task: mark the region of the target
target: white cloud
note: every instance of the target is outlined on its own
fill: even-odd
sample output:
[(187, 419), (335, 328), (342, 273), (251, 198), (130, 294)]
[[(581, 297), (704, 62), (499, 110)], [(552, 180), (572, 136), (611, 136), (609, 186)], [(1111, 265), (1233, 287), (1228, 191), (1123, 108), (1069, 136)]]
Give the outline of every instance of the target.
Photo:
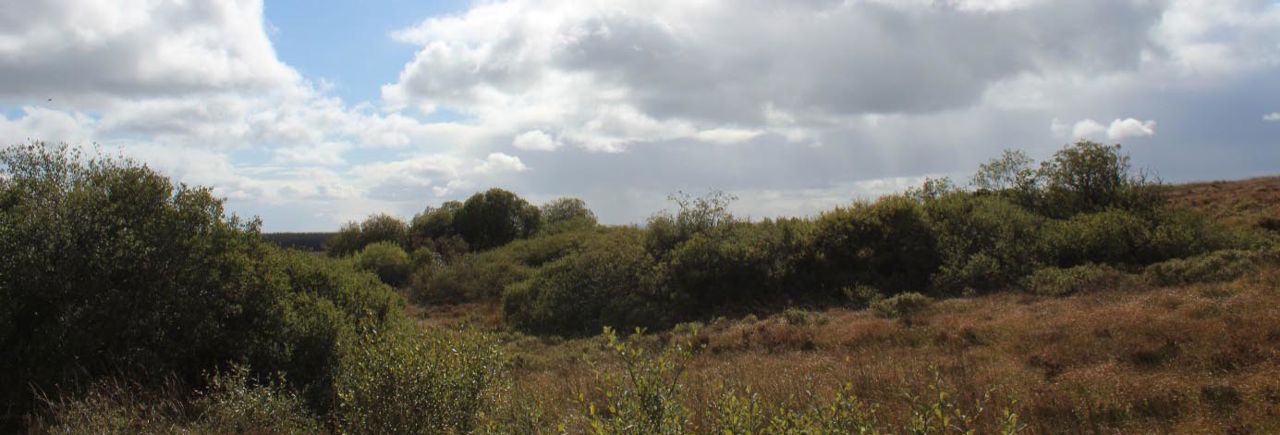
[[(184, 182), (212, 185), (232, 199), (232, 209), (295, 219), (284, 227), (330, 229), (336, 222), (376, 211), (420, 210), (423, 205), (499, 184), (530, 197), (585, 196), (607, 222), (638, 221), (670, 191), (719, 188), (751, 197), (753, 215), (795, 214), (826, 207), (859, 192), (894, 192), (923, 174), (964, 172), (1007, 146), (1045, 155), (1065, 139), (1128, 140), (1155, 135), (1158, 118), (1164, 153), (1139, 158), (1169, 176), (1230, 177), (1245, 166), (1262, 167), (1257, 129), (1216, 130), (1215, 120), (1258, 118), (1254, 108), (1280, 99), (1280, 3), (1255, 0), (858, 0), (698, 0), (492, 0), (472, 2), (463, 13), (431, 18), (390, 35), (418, 50), (381, 89), (381, 102), (343, 102), (321, 78), (304, 77), (277, 57), (265, 31), (260, 0), (148, 1), (47, 0), (0, 10), (0, 110), (0, 141), (96, 142), (151, 163)], [(1164, 156), (1201, 156), (1193, 167)], [(1197, 132), (1212, 132), (1212, 152), (1198, 137)], [(1280, 112), (1262, 119), (1280, 123)]]
[(553, 151), (559, 148), (562, 144), (541, 130), (531, 130), (516, 137), (513, 141), (513, 146), (519, 149), (537, 151)]
[(478, 173), (491, 174), (507, 172), (521, 172), (528, 169), (521, 160), (517, 157), (501, 153), (491, 153), (477, 169)]
[[(1147, 137), (1155, 135), (1156, 122), (1152, 120), (1143, 121), (1133, 118), (1125, 118), (1123, 119), (1116, 119), (1107, 125), (1091, 119), (1086, 119), (1076, 122), (1070, 129), (1068, 139), (1099, 139), (1118, 140), (1130, 138)], [(1051, 131), (1059, 137), (1065, 136), (1068, 131), (1065, 125), (1055, 118), (1051, 124)]]
[[(568, 0), (512, 0), (479, 3), (463, 14), (433, 18), (392, 34), (396, 39), (422, 47), (394, 83), (383, 87), (383, 98), (395, 105), (410, 105), (429, 110), (445, 107), (477, 116), (479, 124), (514, 132), (527, 131), (531, 123), (560, 126), (559, 140), (592, 151), (619, 152), (636, 143), (685, 139), (715, 143), (740, 142), (770, 131), (791, 138), (813, 137), (815, 130), (869, 114), (924, 113), (968, 107), (980, 101), (989, 88), (1024, 74), (1109, 72), (1134, 68), (1155, 45), (1146, 32), (1160, 22), (1160, 9), (1144, 1), (1055, 2), (1026, 0), (967, 0), (940, 7), (933, 2), (768, 2), (631, 0), (588, 2)], [(788, 112), (802, 121), (796, 125), (770, 130), (769, 112)], [(1066, 23), (1090, 22), (1088, 29)], [(724, 125), (738, 125), (741, 130), (727, 131)]]
[(1106, 130), (1108, 139), (1116, 140), (1129, 138), (1154, 136), (1155, 132), (1156, 122), (1151, 120), (1142, 121), (1132, 118), (1114, 120)]

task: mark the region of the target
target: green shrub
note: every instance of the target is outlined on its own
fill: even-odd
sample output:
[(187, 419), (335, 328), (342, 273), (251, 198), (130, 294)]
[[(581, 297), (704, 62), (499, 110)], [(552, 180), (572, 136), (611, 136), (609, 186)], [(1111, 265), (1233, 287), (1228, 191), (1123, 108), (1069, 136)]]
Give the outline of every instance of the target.
[(909, 318), (915, 314), (923, 310), (933, 303), (933, 299), (916, 292), (907, 292), (877, 301), (870, 306), (871, 310), (879, 316), (887, 318)]
[(1040, 209), (1044, 214), (1056, 217), (1069, 217), (1079, 213), (1095, 213), (1114, 208), (1140, 212), (1151, 210), (1158, 206), (1160, 200), (1152, 184), (1140, 174), (1135, 175), (1131, 171), (1128, 156), (1122, 153), (1120, 145), (1107, 145), (1083, 140), (1057, 151), (1052, 159), (1042, 163), (1036, 175), (1044, 196)]
[(688, 355), (688, 348), (670, 347), (657, 354), (648, 354), (643, 348), (623, 342), (612, 329), (605, 327), (603, 334), (607, 346), (622, 361), (622, 373), (597, 369), (598, 383), (608, 401), (603, 407), (588, 403), (589, 423), (593, 432), (606, 434), (671, 435), (690, 433), (690, 413), (683, 405), (681, 400), (683, 391), (682, 378), (685, 360)]
[(998, 290), (1012, 284), (1035, 269), (1041, 261), (1039, 238), (1044, 219), (1029, 212), (1001, 196), (954, 193), (926, 202), (925, 207), (932, 227), (937, 234), (937, 244), (942, 263), (938, 271), (931, 278), (934, 288), (944, 294), (957, 295), (968, 289), (983, 291)]
[(468, 198), (461, 208), (454, 213), (452, 223), (454, 229), (474, 250), (485, 250), (501, 246), (516, 239), (530, 237), (536, 233), (541, 222), (540, 210), (511, 192), (495, 188), (482, 193), (478, 193)]
[(1124, 264), (1144, 264), (1150, 256), (1150, 247), (1152, 223), (1131, 212), (1118, 209), (1111, 209), (1104, 212), (1080, 214), (1065, 220), (1051, 221), (1045, 227), (1046, 246), (1048, 250), (1046, 257), (1054, 259), (1052, 263), (1062, 267), (1076, 266), (1089, 263)]
[(842, 294), (844, 295), (846, 303), (855, 308), (867, 308), (873, 303), (884, 298), (883, 294), (877, 289), (873, 287), (864, 285), (858, 285), (854, 286), (849, 286), (842, 289)]
[(443, 203), (440, 207), (428, 207), (422, 212), (414, 216), (409, 225), (408, 230), (409, 245), (415, 250), (424, 246), (429, 246), (432, 242), (457, 236), (457, 231), (454, 225), (454, 217), (464, 204), (456, 200)]
[(357, 253), (367, 246), (381, 242), (389, 242), (403, 247), (408, 245), (408, 226), (398, 218), (385, 214), (376, 214), (370, 216), (360, 223), (351, 222), (346, 225), (326, 243), (328, 254), (334, 257), (343, 257)]
[(471, 332), (455, 333), (426, 333), (406, 328), (363, 341), (351, 347), (343, 359), (343, 365), (337, 376), (336, 389), (336, 417), (340, 430), (345, 433), (410, 434), (467, 433), (474, 429), (484, 413), (492, 404), (492, 388), (499, 380), (502, 358), (496, 343), (492, 338)]
[(203, 428), (195, 432), (240, 433), (307, 434), (321, 433), (321, 429), (316, 418), (307, 411), (302, 400), (283, 383), (254, 384), (246, 367), (234, 367), (227, 372), (213, 376), (208, 382), (208, 389), (196, 400), (196, 408), (201, 410), (196, 426)]
[(493, 255), (489, 252), (467, 255), (450, 264), (426, 267), (415, 272), (411, 281), (411, 290), (414, 300), (420, 303), (456, 303), (497, 300), (505, 286), (525, 279), (533, 273), (533, 269), (506, 255)]
[(508, 286), (503, 295), (503, 306), (507, 321), (514, 326), (528, 331), (564, 334), (587, 334), (606, 326), (631, 328), (637, 326), (669, 326), (672, 322), (672, 299), (653, 282), (655, 262), (642, 248), (640, 230), (619, 228), (589, 240), (577, 251), (541, 267), (527, 280)]
[(540, 233), (544, 235), (556, 234), (565, 232), (592, 228), (597, 225), (596, 215), (588, 208), (583, 200), (576, 198), (560, 198), (544, 204), (540, 209), (542, 221)]
[(1113, 289), (1119, 285), (1123, 284), (1126, 278), (1124, 274), (1108, 266), (1091, 264), (1066, 268), (1048, 267), (1040, 269), (1027, 278), (1027, 290), (1034, 294), (1045, 296), (1063, 296), (1092, 290), (1107, 289)]
[(1229, 281), (1253, 272), (1265, 264), (1273, 264), (1280, 261), (1280, 251), (1246, 250), (1221, 250), (1194, 257), (1182, 259), (1175, 259), (1147, 266), (1143, 273), (1144, 278), (1153, 285), (1168, 286), (1199, 283)]
[(862, 284), (874, 286), (890, 294), (929, 286), (929, 278), (938, 268), (940, 260), (937, 250), (937, 240), (920, 204), (906, 197), (889, 196), (872, 203), (860, 203), (825, 213), (818, 220), (814, 238), (814, 243), (823, 285), (835, 291), (847, 286)]
[(279, 372), (321, 410), (339, 343), (348, 337), (393, 323), (401, 316), (399, 297), (375, 278), (336, 261), (272, 247), (259, 239), (257, 222), (245, 223), (224, 213), (221, 202), (207, 189), (172, 185), (168, 179), (134, 162), (81, 156), (72, 150), (34, 144), (0, 151), (0, 169), (9, 181), (0, 186), (0, 297), (0, 345), (6, 356), (0, 359), (0, 403), (7, 404), (0, 419), (12, 421), (31, 409), (33, 390), (55, 395), (73, 392), (107, 375), (154, 381), (171, 375), (186, 383), (199, 384), (203, 373), (234, 362), (247, 363), (258, 377)]
[(805, 297), (810, 295), (802, 293), (812, 287), (806, 284), (813, 282), (811, 269), (813, 224), (809, 221), (797, 219), (767, 220), (758, 223), (736, 222), (698, 233), (675, 246), (661, 266), (662, 278), (667, 286), (684, 302), (683, 316), (697, 316), (711, 313), (720, 308), (735, 306), (749, 306), (755, 303), (776, 303), (792, 297)]
[(384, 241), (368, 245), (360, 251), (356, 258), (356, 263), (360, 269), (375, 273), (384, 283), (393, 286), (400, 286), (406, 284), (412, 265), (409, 255), (398, 245), (391, 242)]

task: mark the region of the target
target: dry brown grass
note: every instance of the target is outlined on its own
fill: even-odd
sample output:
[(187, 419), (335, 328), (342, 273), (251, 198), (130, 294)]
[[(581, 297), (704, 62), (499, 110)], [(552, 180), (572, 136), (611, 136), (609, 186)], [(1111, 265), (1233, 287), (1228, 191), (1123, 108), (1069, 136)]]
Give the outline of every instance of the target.
[(1280, 177), (1263, 177), (1237, 181), (1220, 181), (1171, 185), (1165, 188), (1164, 195), (1174, 207), (1196, 211), (1226, 223), (1265, 229), (1274, 233), (1280, 234)]
[[(1019, 413), (1032, 433), (1280, 433), (1280, 280), (1280, 269), (1272, 269), (1234, 282), (1166, 288), (1099, 289), (1070, 297), (1050, 298), (1013, 293), (940, 301), (907, 322), (880, 318), (864, 310), (831, 309), (810, 314), (805, 322), (781, 316), (714, 321), (694, 334), (685, 329), (644, 336), (637, 343), (656, 349), (671, 343), (694, 343), (700, 349), (689, 358), (684, 378), (686, 406), (693, 410), (695, 428), (706, 418), (707, 406), (727, 388), (741, 391), (748, 388), (769, 403), (800, 406), (831, 397), (840, 386), (850, 384), (861, 399), (877, 406), (883, 419), (902, 422), (911, 412), (908, 396), (930, 395), (929, 385), (939, 383), (961, 403), (974, 403), (986, 398), (992, 417), (1004, 406)], [(617, 361), (603, 348), (600, 337), (574, 340), (545, 339), (507, 333), (507, 348), (512, 359), (513, 401), (538, 403), (545, 423), (573, 426), (585, 410), (582, 403), (600, 400), (596, 372), (616, 368)], [(456, 308), (423, 324), (451, 325), (449, 318), (482, 318), (492, 325), (493, 307)]]

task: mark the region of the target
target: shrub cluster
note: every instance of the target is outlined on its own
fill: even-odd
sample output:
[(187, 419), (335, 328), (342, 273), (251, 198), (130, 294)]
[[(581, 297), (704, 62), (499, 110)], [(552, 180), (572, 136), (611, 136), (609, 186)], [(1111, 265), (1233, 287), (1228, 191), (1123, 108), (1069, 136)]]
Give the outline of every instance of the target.
[(1119, 147), (1082, 142), (1064, 148), (1035, 170), (1026, 156), (1013, 151), (981, 167), (971, 190), (959, 189), (948, 180), (930, 180), (916, 190), (832, 210), (812, 219), (740, 220), (727, 211), (732, 197), (718, 192), (704, 197), (674, 196), (678, 211), (654, 215), (644, 228), (594, 232), (566, 231), (580, 238), (567, 255), (543, 264), (518, 259), (517, 253), (544, 238), (540, 236), (435, 268), (421, 287), (436, 300), (492, 300), (500, 293), (509, 323), (525, 330), (554, 333), (591, 333), (600, 327), (669, 326), (677, 322), (797, 303), (822, 304), (851, 302), (865, 306), (880, 298), (907, 293), (944, 297), (1030, 286), (1035, 293), (1063, 294), (1098, 285), (1125, 270), (1222, 249), (1248, 246), (1248, 241), (1196, 216), (1166, 209), (1145, 176), (1133, 173)]
[(0, 151), (0, 253), (0, 338), (0, 403), (8, 423), (31, 411), (36, 395), (58, 396), (72, 393), (109, 375), (147, 381), (172, 377), (186, 384), (199, 384), (206, 372), (221, 370), (233, 363), (248, 365), (257, 379), (279, 375), (316, 410), (331, 406), (332, 378), (344, 343), (368, 331), (383, 330), (400, 320), (402, 300), (375, 277), (339, 262), (270, 246), (259, 238), (258, 224), (229, 217), (208, 189), (175, 185), (150, 169), (126, 160), (85, 156), (74, 150), (35, 143)]

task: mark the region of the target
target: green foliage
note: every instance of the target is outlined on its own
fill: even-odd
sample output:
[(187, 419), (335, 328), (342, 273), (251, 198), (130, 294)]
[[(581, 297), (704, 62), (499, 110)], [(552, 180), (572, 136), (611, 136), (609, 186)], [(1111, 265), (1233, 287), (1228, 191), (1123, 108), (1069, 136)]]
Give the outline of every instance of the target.
[(1151, 284), (1163, 286), (1182, 285), (1194, 283), (1230, 281), (1259, 269), (1262, 265), (1280, 262), (1280, 251), (1274, 250), (1265, 251), (1251, 250), (1220, 250), (1190, 258), (1176, 259), (1150, 265), (1145, 268), (1143, 275)]
[(607, 403), (602, 407), (588, 403), (588, 415), (592, 432), (598, 434), (634, 434), (638, 435), (683, 434), (689, 432), (689, 412), (681, 405), (683, 359), (687, 358), (689, 349), (680, 347), (671, 347), (656, 355), (649, 355), (643, 348), (624, 343), (611, 328), (605, 327), (602, 334), (610, 350), (622, 361), (622, 373), (603, 371), (596, 372), (601, 378), (599, 384), (606, 388)]
[(1046, 226), (1044, 236), (1052, 263), (1062, 266), (1072, 266), (1090, 263), (1129, 264), (1139, 264), (1150, 258), (1151, 222), (1129, 211), (1118, 209), (1111, 209), (1102, 212), (1079, 214), (1065, 220), (1050, 221)]
[(458, 235), (454, 223), (454, 218), (463, 205), (460, 201), (449, 201), (436, 208), (428, 207), (421, 213), (413, 217), (409, 226), (408, 231), (411, 246), (415, 248), (425, 246), (435, 240), (443, 239)]
[(872, 203), (860, 203), (825, 213), (818, 219), (814, 243), (824, 284), (833, 290), (860, 284), (871, 285), (891, 294), (909, 290), (927, 288), (931, 274), (938, 268), (940, 260), (937, 250), (937, 238), (925, 215), (923, 208), (918, 202), (903, 196), (889, 196)]
[(417, 269), (412, 276), (410, 285), (411, 293), (416, 301), (424, 303), (456, 303), (474, 301), (492, 301), (500, 299), (502, 289), (511, 284), (527, 279), (537, 267), (575, 251), (588, 240), (611, 230), (603, 229), (583, 229), (516, 241), (492, 250), (470, 254), (440, 263), (434, 263)]
[(640, 230), (623, 228), (607, 232), (586, 241), (580, 249), (542, 266), (527, 280), (508, 286), (503, 294), (503, 306), (507, 321), (518, 328), (542, 333), (575, 334), (589, 333), (602, 327), (666, 326), (671, 324), (671, 300), (653, 281), (655, 262), (642, 247)]
[(1031, 167), (1034, 162), (1025, 152), (1018, 150), (1004, 150), (1000, 156), (980, 165), (970, 183), (980, 191), (998, 192), (1005, 191), (1030, 191), (1036, 189), (1036, 171)]
[(814, 228), (812, 222), (798, 219), (779, 219), (756, 223), (738, 222), (723, 224), (693, 234), (664, 255), (659, 274), (668, 288), (683, 301), (683, 312), (690, 316), (711, 313), (718, 307), (749, 304), (759, 302), (776, 302), (787, 297), (806, 297), (801, 292), (813, 281), (810, 266), (813, 262), (811, 253)]
[(172, 384), (162, 388), (147, 389), (140, 385), (118, 380), (104, 380), (96, 383), (78, 398), (63, 398), (48, 404), (46, 418), (36, 420), (30, 429), (31, 433), (124, 434), (151, 433), (209, 433), (311, 434), (323, 432), (317, 420), (305, 407), (302, 400), (280, 383), (256, 384), (245, 367), (234, 367), (228, 371), (210, 377), (206, 383), (210, 386), (193, 397), (187, 397), (178, 386)]
[(889, 318), (909, 318), (915, 314), (923, 310), (933, 303), (933, 299), (916, 292), (906, 292), (887, 298), (879, 300), (871, 304), (870, 308), (876, 314), (882, 317)]
[(554, 234), (577, 229), (590, 228), (597, 225), (596, 215), (588, 208), (583, 200), (576, 198), (560, 198), (544, 204), (541, 208), (542, 226), (541, 231), (545, 234)]
[(208, 388), (196, 402), (196, 408), (201, 410), (196, 426), (202, 429), (194, 432), (303, 434), (313, 434), (322, 432), (317, 420), (305, 407), (303, 401), (282, 382), (263, 384), (254, 384), (247, 367), (237, 366), (226, 372), (212, 376), (208, 382)]
[(1037, 241), (1044, 219), (1029, 212), (1004, 197), (969, 193), (954, 193), (926, 202), (925, 209), (932, 227), (937, 235), (937, 247), (942, 263), (932, 280), (935, 289), (945, 294), (960, 294), (969, 289), (980, 291), (997, 290), (1009, 285), (1032, 271), (1041, 260)]
[(405, 284), (408, 280), (412, 265), (409, 255), (398, 245), (391, 242), (384, 241), (371, 244), (363, 248), (357, 255), (355, 259), (356, 263), (361, 270), (373, 272), (386, 284), (397, 287)]
[(491, 390), (501, 375), (502, 357), (493, 338), (470, 332), (454, 333), (410, 331), (406, 328), (368, 339), (351, 347), (337, 376), (336, 391), (336, 417), (340, 430), (345, 433), (406, 434), (467, 433), (474, 429), (484, 413), (491, 406), (493, 398)]
[(1112, 207), (1118, 207), (1133, 210), (1146, 210), (1155, 206), (1158, 199), (1152, 185), (1142, 175), (1131, 175), (1129, 157), (1121, 152), (1121, 145), (1105, 145), (1088, 141), (1081, 141), (1057, 151), (1051, 160), (1043, 162), (1037, 174), (1043, 190), (1044, 209), (1048, 215), (1064, 217), (1079, 213), (1099, 212)]
[(676, 203), (679, 210), (673, 215), (665, 212), (656, 214), (649, 219), (644, 240), (645, 248), (656, 258), (662, 259), (678, 245), (697, 234), (714, 230), (737, 221), (728, 210), (728, 206), (737, 198), (720, 191), (713, 191), (702, 197), (696, 197), (680, 192), (667, 198)]
[(1049, 296), (1063, 296), (1093, 290), (1103, 289), (1108, 290), (1113, 289), (1126, 282), (1126, 275), (1108, 266), (1093, 264), (1086, 264), (1067, 268), (1047, 267), (1038, 270), (1027, 278), (1027, 291), (1036, 295)]
[(336, 257), (342, 257), (357, 253), (369, 245), (381, 242), (387, 242), (406, 247), (408, 240), (408, 228), (405, 223), (396, 217), (385, 214), (376, 214), (370, 216), (358, 225), (354, 222), (348, 223), (335, 235), (327, 242), (328, 255)]
[(453, 217), (453, 227), (473, 249), (480, 250), (491, 249), (505, 244), (519, 238), (527, 238), (536, 233), (541, 220), (539, 209), (531, 205), (511, 192), (495, 188), (482, 193), (478, 193), (467, 199), (461, 208), (457, 210)]
[(236, 362), (247, 363), (258, 377), (279, 372), (317, 408), (322, 409), (338, 346), (345, 338), (398, 321), (400, 299), (374, 277), (336, 262), (298, 252), (282, 251), (260, 241), (256, 223), (245, 223), (227, 215), (208, 189), (172, 185), (166, 178), (130, 161), (81, 156), (75, 150), (33, 144), (0, 151), (0, 166), (7, 181), (0, 194), (0, 258), (0, 347), (6, 351), (0, 362), (0, 402), (6, 403), (4, 419), (10, 420), (31, 409), (33, 390), (55, 395), (69, 393), (107, 375), (156, 380), (172, 374), (185, 383), (199, 383), (202, 373)]

